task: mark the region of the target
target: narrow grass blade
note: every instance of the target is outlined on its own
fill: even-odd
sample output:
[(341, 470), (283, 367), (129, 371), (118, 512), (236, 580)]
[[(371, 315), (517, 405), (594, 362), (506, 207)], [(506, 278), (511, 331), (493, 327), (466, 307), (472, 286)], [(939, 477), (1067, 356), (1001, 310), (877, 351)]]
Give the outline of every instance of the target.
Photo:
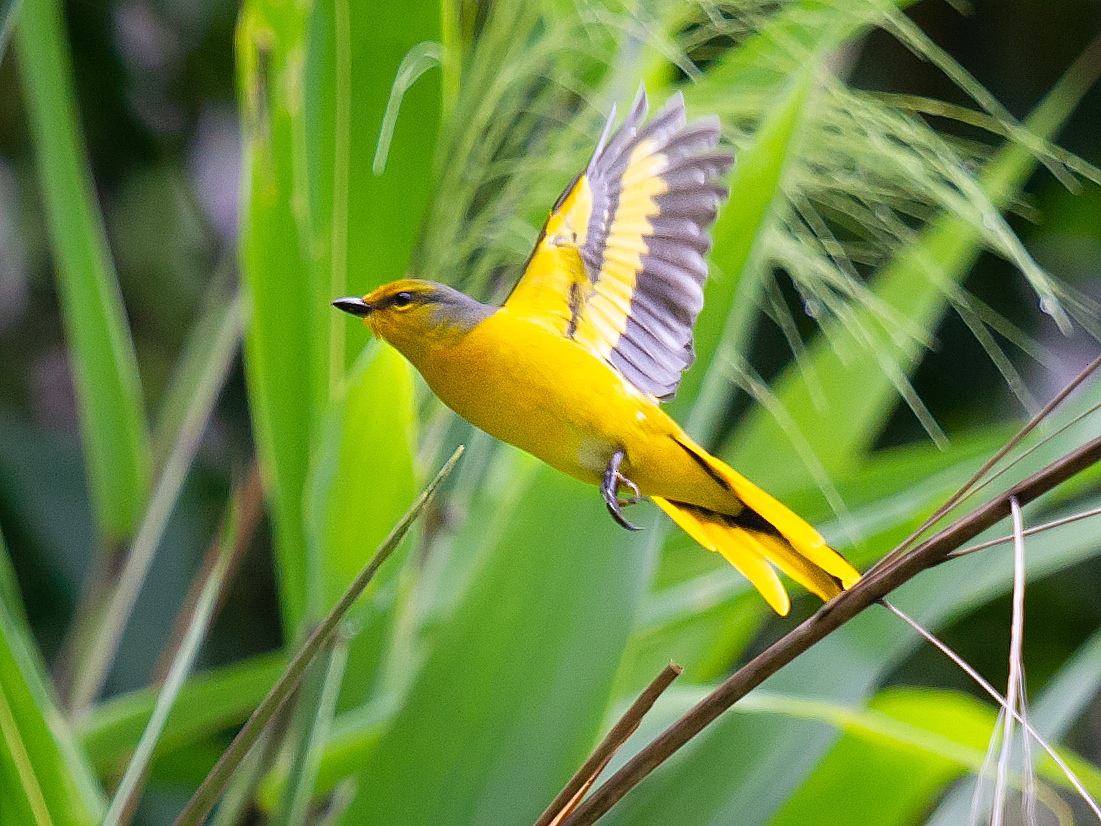
[[(13, 604), (0, 600), (0, 801), (0, 824), (28, 823), (58, 826), (91, 826), (99, 821), (105, 806), (97, 781), (76, 744), (71, 731), (59, 712), (53, 691), (33, 640)], [(7, 560), (7, 551), (0, 537), (0, 556)]]
[[(286, 657), (280, 653), (262, 655), (235, 664), (194, 675), (184, 686), (165, 725), (155, 752), (168, 751), (197, 741), (243, 722), (262, 699), (286, 667)], [(117, 696), (93, 707), (91, 714), (77, 729), (79, 740), (97, 772), (104, 774), (113, 771), (124, 756), (133, 751), (152, 715), (159, 693), (154, 689), (147, 688)]]
[(171, 453), (165, 465), (139, 530), (124, 564), (96, 637), (96, 642), (76, 682), (71, 703), (76, 717), (84, 715), (101, 690), (118, 649), (125, 628), (181, 490), (239, 345), (241, 333), (240, 301), (235, 299), (222, 321), (199, 382), (191, 398)]
[(276, 738), (273, 730), (269, 729), (262, 734), (254, 748), (249, 751), (230, 781), (220, 804), (208, 822), (209, 826), (239, 826), (246, 818), (246, 813), (253, 807), (256, 788), (261, 780), (262, 774), (270, 763), (271, 752), (275, 749), (273, 742)]
[(208, 372), (228, 328), (237, 330), (238, 346), (242, 335), (242, 301), (238, 292), (235, 266), (229, 260), (217, 266), (211, 281), (205, 292), (198, 316), (192, 324), (160, 401), (154, 421), (152, 443), (154, 472), (160, 473), (172, 452), (197, 388), (204, 386), (209, 381)]
[(718, 274), (707, 283), (705, 310), (696, 326), (695, 347), (702, 365), (710, 365), (710, 369), (689, 371), (682, 380), (679, 397), (694, 402), (686, 425), (696, 438), (710, 440), (727, 401), (731, 381), (723, 365), (712, 360), (726, 347), (743, 353), (758, 312), (758, 304), (768, 273), (752, 255), (770, 215), (775, 200), (780, 197), (785, 168), (797, 149), (797, 140), (819, 66), (813, 60), (802, 67), (778, 93), (750, 147), (740, 152), (729, 181), (731, 194), (729, 205), (721, 213), (713, 234), (715, 241), (712, 257)]
[(237, 515), (238, 503), (234, 501), (226, 524), (223, 529), (219, 550), (214, 566), (204, 584), (184, 638), (168, 672), (151, 717), (121, 780), (103, 822), (103, 826), (116, 826), (121, 822), (128, 822), (140, 795), (155, 748), (163, 732), (170, 713), (193, 667), (201, 644), (206, 635), (221, 591), (226, 582), (227, 574), (237, 543), (238, 520)]
[(5, 748), (0, 753), (0, 766), (8, 770), (0, 773), (0, 784), (5, 787), (4, 798), (12, 808), (3, 813), (5, 819), (15, 816), (35, 826), (53, 826), (48, 807), (4, 690), (0, 686), (0, 740)]
[(176, 820), (174, 826), (199, 826), (222, 794), (237, 768), (274, 714), (279, 710), (300, 683), (305, 671), (323, 649), (329, 645), (339, 623), (369, 583), (383, 562), (390, 556), (421, 511), (430, 503), (443, 480), (448, 476), (462, 452), (461, 447), (451, 457), (394, 528), (325, 619), (301, 647), (279, 680), (257, 708)]
[(77, 114), (72, 75), (59, 0), (27, 0), (22, 5), (16, 34), (23, 92), (35, 147), (67, 338), (69, 342), (91, 496), (100, 534), (111, 543), (131, 536), (145, 507), (149, 479), (150, 451), (137, 363), (92, 181)]
[(284, 791), (281, 810), (278, 817), (274, 819), (273, 826), (304, 826), (315, 791), (322, 752), (328, 738), (336, 705), (348, 660), (348, 651), (346, 641), (338, 637), (328, 657), (318, 659), (305, 679), (299, 694), (297, 722), (302, 728), (289, 772), (290, 781)]
[[(809, 348), (802, 371), (790, 366), (773, 386), (801, 437), (805, 439), (828, 473), (843, 473), (859, 467), (896, 402), (898, 377), (909, 375), (919, 362), (923, 344), (914, 338), (894, 335), (866, 309), (857, 308), (847, 325), (833, 324)], [(982, 241), (976, 228), (959, 216), (946, 214), (930, 225), (914, 242), (906, 246), (875, 276), (873, 291), (884, 307), (924, 329), (933, 330), (948, 307), (947, 285), (959, 284), (982, 249)], [(769, 414), (760, 408), (752, 410), (721, 454), (751, 477), (764, 471), (781, 491), (807, 483), (808, 471), (791, 447), (792, 437)], [(1076, 106), (1092, 80), (1087, 64), (1068, 72), (1027, 119), (1028, 128), (1045, 139), (1055, 134)], [(1008, 143), (980, 174), (978, 184), (994, 204), (1004, 208), (1037, 163), (1035, 157), (1023, 145)], [(802, 375), (809, 372), (817, 377), (818, 395), (814, 395)], [(861, 342), (851, 330), (863, 329), (874, 341)]]

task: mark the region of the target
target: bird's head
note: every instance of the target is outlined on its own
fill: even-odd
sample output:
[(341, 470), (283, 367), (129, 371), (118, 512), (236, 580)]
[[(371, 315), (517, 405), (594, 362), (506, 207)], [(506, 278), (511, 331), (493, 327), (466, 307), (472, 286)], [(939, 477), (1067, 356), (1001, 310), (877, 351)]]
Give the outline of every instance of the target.
[(387, 341), (416, 363), (421, 352), (435, 345), (448, 346), (493, 313), (493, 309), (446, 285), (415, 279), (403, 279), (380, 287), (362, 298), (341, 298), (333, 302), (335, 307), (362, 318), (376, 336)]

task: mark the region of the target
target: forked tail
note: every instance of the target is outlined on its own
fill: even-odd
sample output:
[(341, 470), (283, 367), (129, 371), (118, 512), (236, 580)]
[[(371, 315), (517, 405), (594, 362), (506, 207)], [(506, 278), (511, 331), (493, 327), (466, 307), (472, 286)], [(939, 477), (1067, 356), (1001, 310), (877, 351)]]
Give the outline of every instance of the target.
[(695, 540), (708, 549), (719, 553), (752, 583), (777, 613), (786, 615), (790, 607), (789, 598), (773, 566), (778, 568), (808, 590), (825, 600), (831, 599), (860, 580), (860, 575), (852, 565), (829, 546), (815, 529), (788, 508), (728, 466), (692, 443), (677, 440), (717, 481), (730, 489), (746, 507), (735, 516), (656, 496), (652, 500)]

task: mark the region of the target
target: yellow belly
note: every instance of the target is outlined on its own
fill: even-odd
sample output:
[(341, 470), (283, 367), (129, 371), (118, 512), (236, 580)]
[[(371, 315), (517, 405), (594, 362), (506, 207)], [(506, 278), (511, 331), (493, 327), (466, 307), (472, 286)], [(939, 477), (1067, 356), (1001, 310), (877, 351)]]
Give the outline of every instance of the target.
[(453, 347), (435, 349), (423, 364), (416, 365), (434, 392), (459, 415), (481, 429), (528, 452), (561, 471), (589, 483), (599, 483), (613, 453), (622, 448), (627, 455), (621, 471), (644, 492), (723, 511), (740, 507), (672, 437), (684, 435), (678, 425), (604, 362), (571, 341), (505, 311), (500, 311), (463, 336)]

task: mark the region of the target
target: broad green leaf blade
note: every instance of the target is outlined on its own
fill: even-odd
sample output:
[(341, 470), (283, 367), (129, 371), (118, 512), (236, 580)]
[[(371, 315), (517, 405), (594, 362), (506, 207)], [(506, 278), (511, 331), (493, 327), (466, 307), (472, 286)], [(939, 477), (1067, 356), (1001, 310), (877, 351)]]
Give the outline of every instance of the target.
[(312, 583), (301, 507), (309, 457), (322, 408), (328, 397), (329, 302), (319, 303), (324, 291), (312, 282), (304, 170), (307, 156), (302, 134), (303, 82), (306, 17), (302, 6), (251, 0), (242, 10), (237, 33), (238, 78), (244, 152), (243, 187), (246, 193), (241, 244), (243, 291), (248, 319), (245, 354), (251, 413), (262, 474), (275, 528), (276, 569), (286, 637), (296, 639), (307, 616), (321, 609), (316, 581)]
[[(412, 367), (392, 348), (372, 342), (351, 368), (342, 392), (326, 416), (321, 442), (307, 488), (307, 527), (312, 556), (319, 562), (325, 608), (335, 603), (361, 567), (364, 549), (376, 546), (404, 511), (416, 490), (414, 463), (416, 422), (414, 408)], [(369, 590), (370, 598), (354, 610), (358, 631), (350, 645), (345, 692), (340, 701), (344, 709), (364, 701), (377, 679), (404, 551), (398, 551), (399, 556), (379, 574)]]
[[(746, 697), (745, 711), (772, 711), (783, 714), (815, 716), (844, 730), (844, 734), (787, 805), (770, 822), (771, 826), (786, 826), (808, 822), (884, 826), (915, 823), (951, 782), (964, 773), (977, 774), (983, 771), (988, 743), (996, 727), (997, 709), (974, 698), (954, 692), (922, 688), (888, 689), (874, 697), (866, 709), (850, 710), (767, 695)], [(1039, 774), (1044, 781), (1066, 787), (1067, 781), (1051, 761), (1044, 761)], [(1101, 787), (1101, 772), (1091, 769), (1082, 777), (1088, 789)]]
[[(789, 826), (813, 819), (815, 823), (888, 826), (915, 823), (946, 785), (968, 770), (980, 771), (994, 720), (994, 712), (976, 700), (948, 692), (912, 691), (903, 690), (880, 694), (868, 705), (872, 711), (858, 713), (858, 724), (848, 729), (783, 809), (770, 822), (770, 826)], [(935, 716), (921, 715), (916, 707), (907, 704), (912, 699), (925, 708), (935, 702)]]
[[(1042, 692), (1029, 709), (1029, 723), (1051, 743), (1061, 740), (1072, 723), (1079, 718), (1101, 688), (1101, 630), (1093, 634), (1064, 664), (1044, 687)], [(950, 792), (926, 821), (929, 826), (951, 826), (969, 816), (973, 786), (962, 784)], [(1034, 749), (1033, 754), (1039, 757), (1039, 749)], [(1045, 754), (1041, 759), (1050, 760)]]
[[(438, 41), (441, 35), (441, 5), (427, 0), (403, 0), (385, 5), (369, 0), (327, 1), (313, 4), (308, 23), (308, 50), (304, 79), (307, 91), (303, 113), (307, 158), (314, 282), (324, 292), (318, 298), (323, 304), (349, 293), (363, 295), (383, 283), (405, 276), (433, 185), (433, 159), (441, 115), (440, 71), (428, 70), (402, 97), (381, 174), (375, 175), (376, 151), (393, 84), (405, 56), (423, 42)], [(332, 369), (339, 375), (348, 361), (356, 356), (368, 338), (366, 327), (353, 325), (345, 315), (330, 311), (327, 319), (333, 328)], [(346, 355), (338, 343), (347, 340)]]
[(16, 34), (23, 90), (33, 137), (67, 338), (69, 342), (91, 498), (100, 532), (105, 541), (117, 541), (129, 537), (145, 507), (149, 479), (150, 451), (137, 364), (93, 186), (80, 128), (59, 0), (29, 0), (22, 5)]
[(412, 367), (393, 348), (375, 342), (367, 347), (350, 370), (343, 389), (325, 417), (324, 431), (309, 485), (307, 520), (310, 540), (314, 543), (323, 568), (325, 606), (333, 604), (361, 568), (364, 549), (375, 547), (406, 508), (416, 491), (413, 457), (416, 441)]
[[(0, 801), (0, 824), (11, 825), (52, 823), (56, 826), (90, 826), (99, 822), (105, 809), (102, 793), (59, 710), (38, 651), (15, 607), (0, 601)], [(0, 536), (0, 555), (7, 566), (7, 550)]]
[(453, 615), (434, 632), (432, 649), (394, 722), (356, 777), (357, 795), (341, 823), (461, 824), (533, 821), (586, 756), (603, 716), (646, 569), (624, 532), (609, 519), (594, 490), (542, 466), (499, 540), (481, 563)]

